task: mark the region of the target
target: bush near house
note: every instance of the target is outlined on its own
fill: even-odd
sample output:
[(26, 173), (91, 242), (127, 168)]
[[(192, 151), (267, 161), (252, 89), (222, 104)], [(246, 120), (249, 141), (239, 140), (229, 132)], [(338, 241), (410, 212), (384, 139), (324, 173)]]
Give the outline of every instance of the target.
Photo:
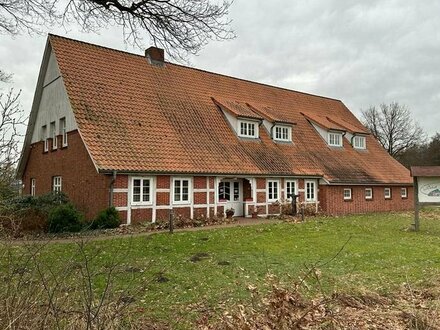
[(48, 217), (48, 230), (50, 233), (71, 232), (76, 232), (80, 231), (83, 227), (83, 223), (81, 213), (70, 203), (58, 205), (50, 210)]
[(120, 224), (120, 220), (118, 211), (113, 207), (109, 207), (99, 213), (95, 220), (91, 222), (90, 227), (92, 229), (104, 229), (117, 228)]

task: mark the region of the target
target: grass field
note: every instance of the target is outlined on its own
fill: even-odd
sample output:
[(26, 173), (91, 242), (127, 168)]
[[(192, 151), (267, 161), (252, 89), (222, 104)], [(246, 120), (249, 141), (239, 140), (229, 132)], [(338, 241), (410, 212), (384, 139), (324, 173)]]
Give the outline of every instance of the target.
[[(242, 227), (170, 234), (165, 233), (129, 238), (116, 238), (85, 243), (85, 251), (91, 257), (90, 268), (105, 269), (109, 264), (118, 263), (118, 270), (114, 275), (116, 289), (127, 288), (136, 292), (134, 303), (138, 309), (155, 319), (178, 323), (185, 328), (207, 311), (216, 311), (218, 307), (249, 300), (248, 285), (261, 285), (267, 273), (275, 274), (285, 283), (295, 280), (312, 264), (329, 262), (320, 268), (324, 289), (328, 291), (337, 290), (351, 291), (365, 288), (385, 294), (396, 289), (406, 281), (415, 287), (426, 285), (435, 279), (440, 273), (440, 211), (431, 209), (422, 213), (421, 231), (417, 233), (409, 230), (412, 219), (412, 213), (374, 214), (333, 218), (311, 218), (302, 224), (278, 223), (247, 227)], [(50, 243), (39, 254), (39, 258), (56, 270), (77, 257), (77, 245), (68, 243)], [(97, 275), (93, 280), (97, 287), (104, 286), (104, 276)], [(18, 253), (24, 247), (16, 247), (14, 253)]]

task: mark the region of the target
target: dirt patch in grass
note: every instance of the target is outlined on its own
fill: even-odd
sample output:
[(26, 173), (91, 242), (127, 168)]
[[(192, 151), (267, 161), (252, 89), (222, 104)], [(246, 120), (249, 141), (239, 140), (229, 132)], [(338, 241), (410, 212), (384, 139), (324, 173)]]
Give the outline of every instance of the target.
[(205, 252), (201, 252), (197, 253), (192, 256), (191, 256), (189, 260), (194, 263), (196, 262), (200, 262), (201, 261), (209, 258), (209, 254)]

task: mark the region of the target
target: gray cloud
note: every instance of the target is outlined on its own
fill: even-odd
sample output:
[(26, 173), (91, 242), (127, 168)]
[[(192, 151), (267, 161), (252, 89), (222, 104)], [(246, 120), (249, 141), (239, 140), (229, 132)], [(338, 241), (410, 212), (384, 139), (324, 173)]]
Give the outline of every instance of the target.
[[(440, 130), (440, 20), (436, 17), (440, 11), (440, 1), (417, 2), (405, 0), (389, 0), (361, 2), (342, 0), (296, 2), (284, 0), (256, 1), (236, 0), (231, 9), (234, 28), (238, 36), (236, 40), (225, 42), (212, 42), (197, 56), (191, 58), (192, 64), (203, 69), (293, 89), (341, 99), (358, 116), (361, 109), (384, 102), (396, 101), (409, 107), (424, 129), (431, 135)], [(0, 35), (0, 67), (14, 73), (14, 84), (23, 90), (23, 106), (29, 110), (45, 43), (45, 36), (21, 36), (14, 39)], [(124, 44), (121, 31), (112, 28), (97, 34), (85, 34), (73, 29), (67, 33), (60, 29), (51, 32), (115, 48), (141, 53)]]

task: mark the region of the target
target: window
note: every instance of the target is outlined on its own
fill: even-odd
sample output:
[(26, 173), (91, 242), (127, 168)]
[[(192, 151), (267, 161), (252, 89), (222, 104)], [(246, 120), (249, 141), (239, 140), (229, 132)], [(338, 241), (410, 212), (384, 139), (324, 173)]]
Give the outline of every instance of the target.
[(391, 188), (384, 188), (384, 195), (385, 199), (391, 199)]
[(67, 142), (67, 131), (66, 124), (66, 120), (64, 117), (60, 119), (60, 123), (59, 127), (60, 131), (60, 135), (62, 135), (62, 147), (66, 147), (68, 143)]
[(274, 139), (278, 141), (291, 141), (291, 127), (281, 126), (278, 125), (273, 128), (275, 128), (275, 132)]
[(351, 200), (352, 198), (352, 189), (350, 188), (344, 188), (343, 195), (344, 200)]
[(372, 188), (366, 188), (365, 191), (365, 199), (370, 200), (373, 198), (373, 192)]
[(190, 188), (190, 180), (188, 179), (174, 179), (173, 184), (173, 192), (174, 190), (173, 198), (173, 202), (176, 204), (186, 204), (190, 203), (190, 196), (189, 192)]
[(306, 190), (306, 201), (315, 201), (316, 199), (316, 186), (315, 181), (307, 181), (305, 182)]
[(61, 192), (62, 190), (62, 177), (60, 176), (54, 176), (53, 179), (52, 190), (55, 192)]
[(363, 136), (354, 136), (353, 141), (353, 147), (356, 149), (366, 149), (366, 138)]
[(256, 122), (248, 121), (238, 121), (239, 125), (238, 129), (238, 135), (242, 137), (258, 138), (258, 127)]
[(133, 178), (132, 181), (132, 196), (131, 203), (136, 205), (136, 204), (140, 205), (141, 204), (151, 204), (152, 202), (152, 179), (150, 178), (144, 178), (141, 177), (137, 178)]
[(328, 144), (331, 146), (342, 146), (342, 134), (340, 133), (335, 133), (329, 132), (328, 135)]
[(226, 182), (220, 182), (219, 185), (218, 196), (219, 200), (225, 200), (230, 201), (230, 182), (228, 181)]
[(285, 180), (285, 196), (286, 200), (292, 200), (292, 197), (289, 197), (295, 195), (297, 192), (296, 188), (297, 186), (296, 181), (294, 180)]
[(268, 180), (267, 185), (268, 201), (271, 202), (277, 201), (279, 198), (279, 181), (275, 180)]
[(50, 127), (52, 142), (52, 148), (53, 150), (57, 149), (57, 137), (56, 126), (55, 121), (50, 123)]
[(36, 194), (36, 182), (35, 178), (31, 178), (30, 187), (30, 192), (31, 196), (35, 196)]
[(42, 125), (42, 129), (41, 134), (42, 134), (41, 138), (44, 142), (44, 152), (47, 152), (49, 148), (48, 141), (47, 131), (47, 127), (45, 124), (43, 127)]
[(407, 198), (407, 188), (401, 188), (401, 197), (403, 198)]

